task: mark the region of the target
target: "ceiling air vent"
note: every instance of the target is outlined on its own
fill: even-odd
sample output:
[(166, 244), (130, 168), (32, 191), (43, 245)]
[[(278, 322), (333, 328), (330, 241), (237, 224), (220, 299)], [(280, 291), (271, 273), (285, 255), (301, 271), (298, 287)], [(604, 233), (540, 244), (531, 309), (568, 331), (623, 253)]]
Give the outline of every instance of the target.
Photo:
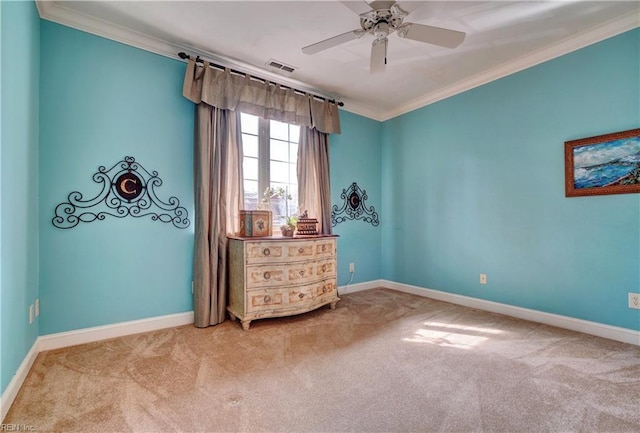
[(270, 67), (284, 72), (288, 74), (291, 74), (298, 68), (285, 64), (282, 62), (272, 59), (271, 59), (265, 64)]

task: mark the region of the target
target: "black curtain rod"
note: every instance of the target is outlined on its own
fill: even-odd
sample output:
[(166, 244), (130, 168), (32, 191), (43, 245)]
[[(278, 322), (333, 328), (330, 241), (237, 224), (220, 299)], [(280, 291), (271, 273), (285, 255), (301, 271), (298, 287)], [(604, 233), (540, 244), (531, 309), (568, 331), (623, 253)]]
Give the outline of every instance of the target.
[[(304, 91), (293, 88), (293, 91), (306, 95), (310, 94), (314, 97), (322, 100), (326, 100), (339, 106), (344, 106), (344, 102), (338, 101)], [(264, 83), (264, 82), (268, 81), (263, 78), (254, 76), (241, 71), (231, 69), (231, 72), (252, 78), (260, 81)], [(178, 55), (181, 59), (186, 60), (190, 59), (190, 55), (183, 52), (179, 52)], [(221, 69), (225, 69), (224, 66), (209, 62), (213, 66)], [(198, 62), (205, 62), (198, 55), (195, 60), (198, 64)], [(292, 88), (278, 83), (282, 87), (288, 89), (292, 89)]]

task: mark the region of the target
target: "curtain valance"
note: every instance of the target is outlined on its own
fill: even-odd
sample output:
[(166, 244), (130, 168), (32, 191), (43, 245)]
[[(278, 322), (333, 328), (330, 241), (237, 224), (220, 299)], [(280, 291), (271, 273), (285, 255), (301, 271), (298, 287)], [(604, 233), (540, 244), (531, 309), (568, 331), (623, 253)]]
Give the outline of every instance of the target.
[(243, 112), (264, 118), (316, 128), (319, 132), (330, 133), (340, 133), (339, 111), (337, 105), (326, 100), (318, 100), (311, 95), (300, 94), (289, 88), (284, 88), (278, 84), (267, 81), (263, 82), (253, 80), (247, 75), (242, 76), (234, 74), (227, 68), (221, 70), (211, 67), (209, 62), (205, 62), (201, 65), (192, 58), (188, 61), (183, 88), (183, 95), (191, 101), (197, 104), (202, 102), (217, 108)]

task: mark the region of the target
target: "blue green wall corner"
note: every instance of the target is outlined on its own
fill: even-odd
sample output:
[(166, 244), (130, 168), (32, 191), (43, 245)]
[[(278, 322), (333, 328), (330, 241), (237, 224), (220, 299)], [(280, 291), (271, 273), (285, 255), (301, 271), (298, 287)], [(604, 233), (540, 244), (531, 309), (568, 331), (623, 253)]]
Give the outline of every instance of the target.
[[(190, 311), (194, 308), (191, 291), (193, 242), (193, 153), (194, 105), (182, 96), (182, 83), (186, 64), (176, 59), (171, 59), (47, 21), (41, 21), (42, 64), (46, 66), (41, 77), (40, 196), (40, 261), (41, 335)], [(100, 166), (110, 167), (126, 156), (132, 156), (148, 171), (156, 170), (163, 183), (156, 189), (161, 200), (175, 196), (188, 211), (192, 224), (184, 230), (149, 218), (108, 218), (64, 230), (53, 227), (52, 222), (56, 205), (65, 201), (70, 191), (81, 191), (85, 199), (97, 195), (100, 187), (91, 179)]]
[[(394, 220), (383, 229), (383, 276), (389, 280), (630, 329), (640, 330), (640, 312), (627, 307), (627, 293), (640, 289), (640, 196), (636, 194), (570, 198), (564, 196), (564, 141), (635, 128), (639, 125), (640, 29), (636, 29), (404, 115), (384, 122), (382, 150), (384, 210), (394, 209)], [(479, 273), (488, 274), (488, 285), (479, 285)]]
[(38, 294), (38, 153), (40, 46), (39, 42), (40, 20), (34, 2), (0, 2), (1, 85), (0, 138), (0, 241), (0, 392), (4, 392), (39, 335), (38, 318), (29, 324), (29, 307), (34, 304)]
[[(360, 220), (348, 220), (333, 227), (333, 233), (339, 235), (338, 242), (338, 285), (343, 286), (349, 283), (358, 283), (381, 279), (380, 251), (382, 227), (384, 223), (384, 215), (380, 213), (382, 200), (381, 179), (380, 173), (381, 167), (380, 151), (381, 141), (381, 123), (341, 109), (340, 113), (342, 133), (330, 135), (330, 176), (332, 204), (340, 207), (344, 200), (340, 198), (341, 193), (354, 182), (367, 193), (368, 197), (366, 204), (375, 208), (379, 213), (380, 225), (374, 226)], [(349, 273), (349, 263), (354, 263), (355, 269), (353, 276)]]

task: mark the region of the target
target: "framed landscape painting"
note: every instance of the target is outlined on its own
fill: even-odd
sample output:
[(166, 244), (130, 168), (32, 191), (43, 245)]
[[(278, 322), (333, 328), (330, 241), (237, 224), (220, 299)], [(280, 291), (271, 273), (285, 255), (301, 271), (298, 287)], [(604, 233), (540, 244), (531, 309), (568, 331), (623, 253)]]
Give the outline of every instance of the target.
[(565, 193), (566, 197), (628, 193), (640, 193), (640, 128), (626, 131), (569, 141), (565, 142)]

